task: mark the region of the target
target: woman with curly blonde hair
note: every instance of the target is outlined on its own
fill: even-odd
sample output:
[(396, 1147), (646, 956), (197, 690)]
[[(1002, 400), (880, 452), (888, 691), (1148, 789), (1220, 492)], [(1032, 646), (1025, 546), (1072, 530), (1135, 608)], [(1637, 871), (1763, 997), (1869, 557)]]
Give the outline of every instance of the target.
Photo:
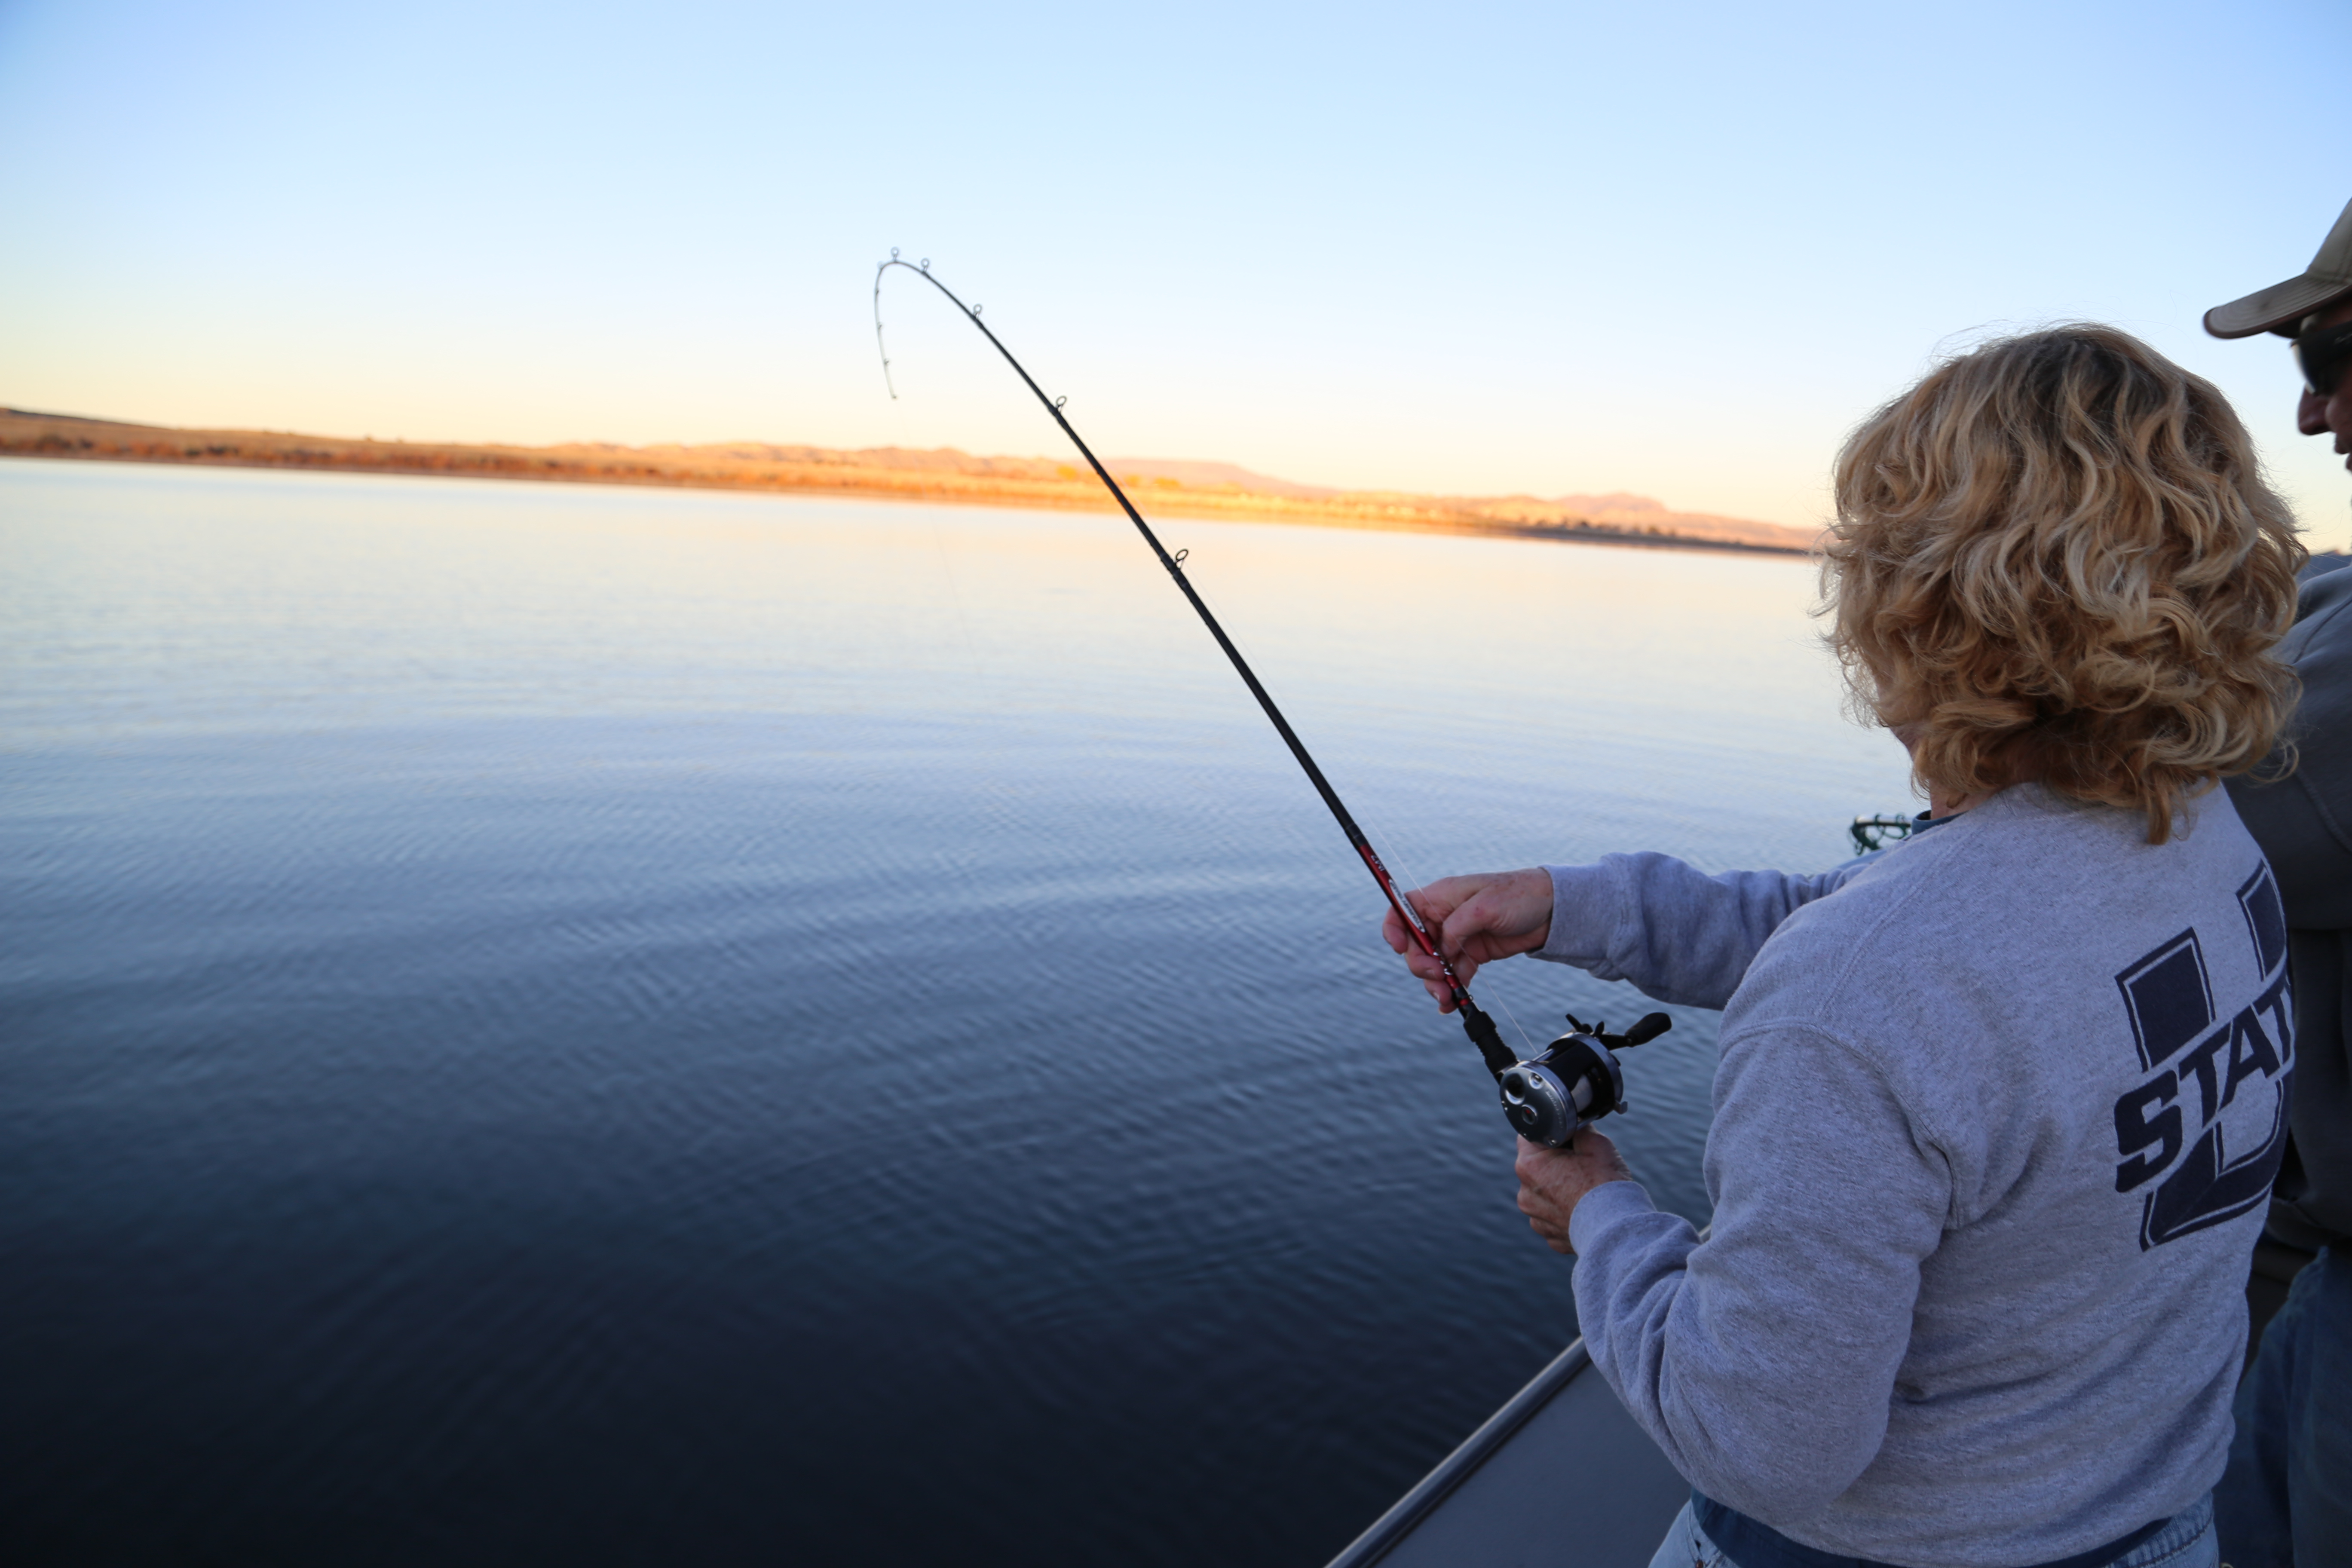
[(2010, 339), (1947, 363), (1864, 426), (1847, 444), (1834, 473), (1838, 511), (1823, 568), (1836, 647), (1864, 713), (1904, 735), (1921, 780), (1969, 799), (2032, 777), (2066, 798), (2142, 811), (2151, 843), (2163, 844), (2193, 795), (2263, 760), (2293, 703), (2293, 675), (2271, 651), (2293, 620), (2301, 548), (2286, 507), (2263, 485), (2248, 436), (2217, 390), (2113, 329), (2085, 325)]
[[(2230, 1402), (2245, 1342), (2244, 1269), (2283, 1147), (2294, 1045), (2277, 882), (2218, 784), (2269, 754), (2292, 704), (2294, 681), (2273, 649), (2292, 621), (2302, 549), (2238, 419), (2214, 388), (2114, 329), (2073, 325), (1994, 342), (1947, 362), (1864, 424), (1841, 454), (1823, 569), (1827, 616), (1859, 716), (1894, 730), (1931, 803), (1927, 826), (1900, 846), (1820, 875), (1706, 874), (1658, 854), (1439, 881), (1413, 895), (1465, 980), (1482, 962), (1528, 952), (1682, 1004), (1725, 1008), (1705, 1170), (1715, 1211), (1710, 1237), (1654, 1208), (1605, 1139), (1588, 1130), (1570, 1152), (1519, 1146), (1520, 1206), (1553, 1248), (1579, 1256), (1572, 1289), (1592, 1362), (1695, 1489), (1657, 1563), (1948, 1568), (2183, 1568), (2215, 1562), (2209, 1495), (2230, 1447)], [(1445, 1005), (1444, 984), (1391, 921), (1389, 940)]]

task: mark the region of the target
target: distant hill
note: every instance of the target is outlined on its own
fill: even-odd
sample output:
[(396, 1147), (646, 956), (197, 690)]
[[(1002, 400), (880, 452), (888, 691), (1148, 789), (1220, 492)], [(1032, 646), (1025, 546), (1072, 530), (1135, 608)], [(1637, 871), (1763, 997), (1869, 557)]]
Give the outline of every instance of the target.
[(1174, 459), (1121, 458), (1105, 459), (1106, 464), (1122, 481), (1130, 475), (1152, 479), (1168, 479), (1185, 486), (1204, 489), (1228, 488), (1245, 492), (1303, 500), (1335, 497), (1344, 493), (1335, 489), (1309, 486), (1261, 475), (1230, 463)]
[[(830, 448), (747, 441), (634, 447), (606, 443), (574, 443), (540, 447), (390, 441), (268, 431), (173, 428), (5, 408), (0, 411), (0, 456), (337, 469), (372, 472), (763, 490), (1098, 511), (1115, 507), (1098, 480), (1072, 458), (972, 456), (951, 448)], [(1797, 553), (1812, 549), (1812, 533), (1760, 521), (1672, 511), (1656, 500), (1634, 495), (1455, 497), (1314, 487), (1259, 475), (1228, 463), (1118, 458), (1105, 463), (1149, 515), (1281, 521), (1333, 526)]]

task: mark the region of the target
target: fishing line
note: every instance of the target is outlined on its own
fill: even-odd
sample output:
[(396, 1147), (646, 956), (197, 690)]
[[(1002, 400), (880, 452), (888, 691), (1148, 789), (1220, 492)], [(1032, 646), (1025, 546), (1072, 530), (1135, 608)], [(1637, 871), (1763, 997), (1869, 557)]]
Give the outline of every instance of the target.
[[(1428, 858), (1413, 847), (1422, 840), (1413, 828), (1414, 816), (1410, 812), (1392, 817), (1386, 832), (1386, 860), (1391, 874), (1403, 886), (1415, 889), (1428, 885), (1414, 868), (1428, 863)], [(1491, 974), (1482, 984), (1486, 998), (1522, 1043), (1527, 1057), (1538, 1055), (1536, 1041), (1508, 1004), (1507, 992)], [(1193, 575), (1193, 585), (1212, 612), (1223, 620), (1223, 607), (1214, 587)], [(1278, 674), (1259, 677), (1278, 703), (1289, 696)], [(1186, 560), (1195, 552), (1186, 548), (1174, 552), (1179, 562), (1197, 570), (1200, 562)]]
[[(958, 574), (942, 536), (940, 514), (935, 510), (926, 527), (964, 653), (964, 664), (955, 674), (955, 684), (976, 695), (986, 688), (982, 659), (964, 605)], [(983, 826), (993, 826), (989, 817), (1003, 811), (1003, 801), (992, 798), (992, 784), (996, 791), (1003, 789), (1003, 770), (996, 766), (998, 751), (1004, 746), (1002, 725), (992, 724), (980, 726), (989, 738), (978, 748), (974, 764), (964, 781), (965, 792)], [(988, 881), (977, 864), (978, 858), (968, 845), (960, 845), (963, 861), (953, 868), (971, 886), (984, 886)], [(1002, 674), (992, 658), (984, 666), (991, 676)]]
[[(1427, 885), (1414, 868), (1414, 863), (1427, 863), (1410, 847), (1416, 836), (1411, 832), (1409, 816), (1403, 824), (1393, 823), (1387, 832), (1387, 852), (1382, 858), (1402, 887), (1415, 889)], [(1527, 1057), (1536, 1055), (1538, 1047), (1528, 1032), (1517, 1018), (1506, 997), (1491, 976), (1481, 984), (1487, 1000), (1521, 1041)], [(1222, 624), (1225, 617), (1215, 589), (1198, 575), (1199, 562), (1193, 550), (1180, 547), (1174, 553), (1180, 563), (1188, 567), (1195, 589)], [(1278, 703), (1289, 697), (1279, 676), (1260, 676), (1260, 679)], [(1398, 840), (1405, 840), (1408, 848), (1402, 856), (1398, 851)]]
[(1497, 1080), (1520, 1079), (1521, 1062), (1502, 1040), (1491, 1017), (1477, 1006), (1451, 964), (1444, 960), (1419, 913), (1397, 888), (1391, 875), (1286, 717), (1184, 572), (1181, 556), (1169, 552), (1117, 481), (1072, 426), (1062, 410), (1066, 399), (1050, 397), (982, 319), (982, 305), (966, 303), (930, 272), (928, 258), (918, 264), (902, 260), (895, 247), (889, 259), (878, 265), (872, 292), (877, 345), (889, 394), (896, 400), (880, 310), (881, 285), (888, 270), (901, 268), (929, 284), (961, 311), (1018, 375), (1108, 489), (1215, 640), (1296, 759), (1418, 947), (1439, 964), (1464, 1029)]
[[(1406, 813), (1400, 818), (1392, 816), (1385, 835), (1387, 853), (1382, 857), (1402, 886), (1415, 889), (1428, 885), (1414, 868), (1428, 863), (1428, 858), (1413, 847), (1420, 837), (1413, 831), (1412, 813)], [(1491, 975), (1480, 983), (1486, 999), (1521, 1041), (1526, 1056), (1532, 1057), (1538, 1051), (1536, 1042), (1508, 1004), (1507, 994)], [(1193, 584), (1214, 614), (1223, 609), (1213, 587), (1203, 584), (1196, 574)], [(1278, 702), (1289, 695), (1278, 675), (1260, 678)], [(1194, 552), (1181, 549), (1176, 552), (1179, 562), (1197, 570), (1199, 561), (1184, 559)], [(1400, 840), (1405, 846), (1400, 853)]]

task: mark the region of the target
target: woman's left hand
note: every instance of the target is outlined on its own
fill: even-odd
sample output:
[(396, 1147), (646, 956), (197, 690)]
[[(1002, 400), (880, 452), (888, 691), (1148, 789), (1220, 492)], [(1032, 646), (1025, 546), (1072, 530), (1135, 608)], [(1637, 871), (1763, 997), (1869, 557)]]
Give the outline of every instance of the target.
[(1632, 1180), (1632, 1173), (1609, 1139), (1589, 1128), (1576, 1133), (1570, 1149), (1550, 1149), (1520, 1138), (1515, 1167), (1520, 1184), (1517, 1205), (1529, 1216), (1531, 1226), (1553, 1251), (1572, 1256), (1569, 1227), (1577, 1203), (1593, 1188), (1610, 1182)]
[[(1402, 896), (1409, 900), (1465, 986), (1485, 963), (1540, 949), (1547, 941), (1553, 910), (1553, 886), (1549, 872), (1538, 868), (1515, 871), (1445, 878)], [(1403, 919), (1392, 909), (1384, 913), (1383, 937), (1393, 951), (1405, 957), (1409, 968), (1423, 984), (1443, 1012), (1454, 1011), (1451, 986), (1438, 962), (1421, 952)]]

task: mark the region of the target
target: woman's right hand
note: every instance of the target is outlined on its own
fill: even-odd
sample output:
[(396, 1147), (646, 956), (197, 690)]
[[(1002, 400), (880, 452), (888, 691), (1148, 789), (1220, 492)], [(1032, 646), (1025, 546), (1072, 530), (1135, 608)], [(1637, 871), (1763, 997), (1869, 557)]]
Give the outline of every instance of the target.
[[(1539, 949), (1548, 939), (1554, 900), (1550, 875), (1540, 868), (1521, 870), (1447, 878), (1405, 894), (1465, 986), (1484, 963)], [(1402, 917), (1392, 909), (1384, 917), (1382, 935), (1446, 1013), (1454, 1010), (1450, 988), (1437, 962), (1423, 952)]]

